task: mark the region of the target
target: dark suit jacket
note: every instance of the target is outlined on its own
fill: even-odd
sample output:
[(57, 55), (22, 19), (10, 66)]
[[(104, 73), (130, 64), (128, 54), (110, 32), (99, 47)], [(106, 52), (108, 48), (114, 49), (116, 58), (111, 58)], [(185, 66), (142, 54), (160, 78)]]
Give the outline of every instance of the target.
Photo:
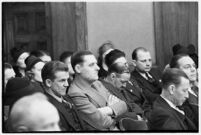
[(142, 108), (143, 108), (143, 105), (146, 99), (145, 98), (144, 94), (142, 92), (142, 87), (141, 89), (137, 83), (137, 81), (133, 78), (131, 78), (130, 81), (132, 83), (127, 82), (124, 94), (125, 96), (126, 97), (130, 99), (132, 101), (130, 102), (135, 102), (137, 104)]
[(160, 95), (162, 89), (161, 88), (161, 82), (158, 80), (160, 80), (160, 76), (161, 72), (160, 74), (159, 70), (152, 69), (149, 73), (155, 80), (155, 83), (152, 84), (148, 81), (135, 70), (131, 73), (131, 76), (136, 79), (136, 82), (137, 80), (139, 86), (143, 89), (143, 92), (145, 96), (149, 103), (150, 101), (151, 105), (155, 99)]
[(182, 106), (182, 108), (187, 116), (193, 121), (197, 128), (198, 128), (199, 113), (198, 112), (199, 109), (198, 104), (198, 97), (197, 97), (189, 92), (189, 97), (184, 103)]
[(167, 130), (165, 131), (172, 130), (180, 130), (178, 131), (185, 130), (192, 130), (196, 131), (197, 130), (195, 126), (191, 120), (187, 118), (187, 117), (169, 106), (169, 105), (162, 97), (158, 97), (155, 101), (153, 105), (153, 110), (152, 110), (150, 118), (148, 120), (149, 129), (152, 130)]
[[(82, 124), (84, 123), (80, 120), (79, 115), (76, 110), (75, 106), (69, 97), (64, 97), (65, 101), (66, 100), (69, 104), (70, 102), (69, 106), (63, 104), (58, 101), (53, 97), (47, 93), (45, 93), (49, 100), (57, 109), (59, 113), (60, 117), (61, 127), (63, 131), (77, 131), (84, 130), (84, 128)], [(70, 108), (70, 104), (71, 104), (72, 108)]]

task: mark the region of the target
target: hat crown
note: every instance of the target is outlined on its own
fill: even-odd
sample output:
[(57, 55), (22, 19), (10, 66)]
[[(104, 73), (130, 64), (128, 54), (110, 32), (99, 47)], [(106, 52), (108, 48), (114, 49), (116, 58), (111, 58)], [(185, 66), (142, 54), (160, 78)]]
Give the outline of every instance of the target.
[(35, 64), (42, 61), (42, 60), (37, 57), (36, 57), (32, 55), (31, 55), (25, 59), (26, 69), (26, 70), (30, 70)]

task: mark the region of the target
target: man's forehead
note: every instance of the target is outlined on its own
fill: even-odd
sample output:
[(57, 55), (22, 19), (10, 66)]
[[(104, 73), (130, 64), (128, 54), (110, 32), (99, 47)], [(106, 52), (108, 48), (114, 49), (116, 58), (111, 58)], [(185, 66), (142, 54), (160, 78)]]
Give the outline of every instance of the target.
[(194, 62), (191, 58), (187, 56), (188, 57), (184, 57), (178, 60), (178, 64), (179, 66), (190, 65), (194, 64)]
[(143, 59), (144, 58), (151, 58), (150, 52), (146, 51), (139, 50), (137, 53), (137, 58)]
[(68, 78), (69, 72), (65, 71), (56, 71), (54, 75), (55, 75), (56, 78), (59, 78), (65, 76), (66, 77), (67, 76)]
[(97, 62), (97, 61), (94, 55), (87, 55), (83, 56), (83, 61), (87, 63), (90, 63)]

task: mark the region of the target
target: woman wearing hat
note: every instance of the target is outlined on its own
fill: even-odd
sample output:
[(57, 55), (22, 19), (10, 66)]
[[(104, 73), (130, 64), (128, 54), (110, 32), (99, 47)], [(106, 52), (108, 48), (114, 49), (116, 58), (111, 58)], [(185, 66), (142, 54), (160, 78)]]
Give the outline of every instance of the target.
[(40, 90), (42, 91), (40, 92), (44, 92), (43, 89), (42, 79), (41, 75), (41, 71), (45, 64), (42, 60), (34, 56), (30, 55), (25, 61), (26, 67), (26, 75), (29, 79), (35, 86), (36, 87)]
[(16, 77), (24, 77), (25, 75), (25, 70), (26, 66), (25, 62), (24, 62), (27, 57), (29, 56), (29, 52), (25, 51), (23, 48), (15, 47), (11, 49), (10, 52), (15, 64), (13, 67), (14, 70), (16, 74)]

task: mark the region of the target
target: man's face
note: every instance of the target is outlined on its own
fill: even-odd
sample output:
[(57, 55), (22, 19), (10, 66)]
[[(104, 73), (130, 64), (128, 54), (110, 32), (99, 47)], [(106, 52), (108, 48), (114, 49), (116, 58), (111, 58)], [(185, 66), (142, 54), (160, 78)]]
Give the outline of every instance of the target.
[(97, 61), (94, 55), (86, 55), (83, 57), (84, 61), (83, 63), (79, 64), (80, 65), (80, 69), (79, 72), (81, 73), (79, 73), (81, 77), (85, 79), (87, 81), (91, 83), (97, 80), (98, 80), (98, 72), (100, 68), (98, 67), (97, 62)]
[(39, 62), (37, 63), (36, 63), (32, 69), (33, 74), (34, 74), (33, 78), (35, 81), (42, 82), (41, 71), (45, 64), (44, 62)]
[(9, 79), (14, 78), (16, 74), (15, 73), (13, 69), (11, 68), (7, 68), (4, 72), (4, 82), (5, 86), (4, 84), (5, 88), (8, 81)]
[(17, 60), (16, 65), (21, 68), (24, 69), (26, 68), (25, 60), (29, 55), (29, 53), (25, 52), (21, 54)]
[(52, 80), (51, 87), (52, 91), (58, 96), (62, 96), (66, 95), (66, 90), (69, 85), (68, 83), (69, 73), (65, 71), (57, 71), (55, 74), (55, 78), (56, 79)]
[(188, 91), (190, 88), (190, 84), (189, 80), (183, 77), (181, 77), (181, 82), (177, 87), (176, 86), (173, 94), (174, 98), (174, 101), (173, 101), (176, 106), (181, 106), (185, 101), (188, 97), (189, 95), (188, 96)]
[(124, 87), (126, 87), (127, 82), (130, 80), (130, 73), (126, 73), (118, 74), (114, 73), (116, 74), (114, 79), (113, 82), (115, 86), (115, 87), (119, 88)]
[(67, 66), (69, 70), (69, 74), (72, 75), (74, 74), (74, 71), (71, 64), (71, 57), (67, 57), (69, 58), (66, 58), (64, 62)]
[(193, 60), (188, 56), (184, 57), (178, 60), (178, 64), (180, 69), (184, 71), (188, 77), (190, 81), (196, 81), (197, 79), (197, 73), (196, 66)]
[(139, 50), (137, 53), (137, 60), (134, 60), (135, 65), (137, 70), (140, 72), (149, 72), (151, 70), (152, 66), (152, 61), (151, 56), (149, 52), (144, 52), (146, 51)]

